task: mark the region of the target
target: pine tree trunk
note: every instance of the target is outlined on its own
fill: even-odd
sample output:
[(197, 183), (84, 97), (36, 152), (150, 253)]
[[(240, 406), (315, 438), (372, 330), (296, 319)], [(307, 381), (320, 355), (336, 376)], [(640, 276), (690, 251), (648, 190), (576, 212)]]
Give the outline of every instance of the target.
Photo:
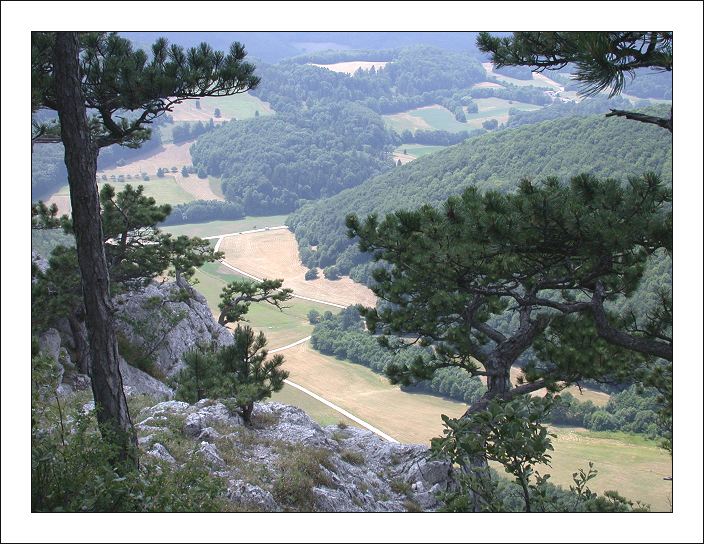
[(96, 178), (98, 149), (91, 140), (79, 72), (79, 55), (78, 38), (76, 32), (57, 32), (54, 63), (56, 86), (56, 97), (69, 181), (73, 222), (86, 314), (86, 325), (90, 342), (91, 381), (99, 426), (104, 439), (114, 442), (118, 449), (120, 461), (136, 460), (136, 440), (130, 419), (120, 371), (116, 336), (113, 325), (108, 272), (104, 251), (99, 200)]
[(90, 346), (88, 340), (87, 330), (84, 323), (80, 321), (78, 317), (73, 314), (69, 314), (68, 319), (73, 338), (73, 342), (79, 370), (82, 374), (90, 375)]

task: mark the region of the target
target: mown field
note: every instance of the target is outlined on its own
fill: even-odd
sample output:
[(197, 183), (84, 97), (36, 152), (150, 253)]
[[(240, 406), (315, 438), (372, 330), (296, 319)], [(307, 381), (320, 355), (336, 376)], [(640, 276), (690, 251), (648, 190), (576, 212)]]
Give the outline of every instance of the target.
[[(115, 188), (117, 192), (123, 190), (126, 185), (131, 184), (134, 188), (140, 185), (144, 186), (144, 194), (154, 198), (158, 204), (170, 204), (175, 205), (190, 202), (197, 199), (197, 197), (183, 188), (176, 180), (173, 176), (167, 176), (160, 178), (151, 175), (149, 180), (145, 181), (140, 178), (131, 179), (127, 179), (123, 182), (114, 181), (102, 182), (98, 183), (99, 191), (105, 184), (109, 184)], [(59, 209), (59, 214), (70, 213), (71, 209), (70, 205), (69, 186), (65, 185), (50, 197), (47, 199), (47, 203), (56, 203)]]
[[(466, 123), (458, 122), (450, 111), (438, 105), (429, 106), (395, 114), (382, 116), (387, 125), (398, 133), (408, 130), (414, 132), (418, 130), (444, 130), (450, 132), (468, 131), (477, 128), (481, 128), (484, 121), (495, 119), (501, 123), (507, 122), (508, 112), (512, 107), (524, 111), (533, 111), (541, 108), (541, 106), (516, 101), (512, 101), (494, 97), (474, 99), (479, 111), (475, 113), (468, 113), (465, 107)], [(434, 148), (438, 146), (417, 146), (421, 148), (425, 147)]]
[(271, 401), (295, 406), (303, 410), (316, 422), (321, 426), (336, 425), (340, 423), (350, 426), (361, 427), (357, 423), (310, 396), (287, 384), (285, 384), (282, 390), (272, 394)]
[(555, 90), (563, 88), (561, 85), (543, 74), (537, 73), (533, 73), (533, 78), (530, 80), (526, 80), (518, 79), (499, 74), (493, 71), (493, 66), (491, 62), (481, 63), (487, 74), (495, 77), (500, 82), (504, 82), (519, 86), (532, 86)]
[[(236, 119), (241, 120), (255, 117), (257, 111), (261, 116), (274, 114), (273, 110), (269, 104), (248, 93), (242, 93), (231, 96), (213, 97), (205, 97), (200, 99), (200, 108), (197, 109), (195, 100), (189, 100), (175, 106), (172, 115), (175, 123), (186, 122), (209, 121), (212, 117), (215, 123)], [(169, 128), (162, 132), (162, 139), (169, 136)], [(215, 118), (215, 108), (220, 109), (221, 117)], [(170, 126), (165, 124), (164, 128)]]
[(240, 220), (227, 221), (219, 220), (201, 223), (193, 223), (180, 225), (166, 226), (161, 230), (178, 235), (183, 235), (203, 237), (220, 235), (268, 227), (279, 226), (284, 225), (287, 215), (276, 215), (276, 216), (246, 217)]
[[(314, 309), (321, 313), (335, 309), (328, 306), (300, 299), (293, 299), (286, 303), (287, 307), (281, 311), (271, 305), (264, 303), (252, 304), (246, 318), (249, 324), (257, 330), (263, 331), (267, 337), (269, 349), (272, 349), (287, 345), (312, 334), (313, 327), (309, 322), (307, 315), (310, 310)], [(195, 288), (204, 295), (212, 312), (216, 317), (219, 313), (218, 306), (222, 289), (228, 282), (243, 278), (219, 263), (208, 263), (195, 272), (198, 283)]]
[(315, 280), (304, 280), (307, 269), (300, 261), (297, 242), (292, 232), (282, 229), (234, 236), (224, 238), (219, 249), (225, 253), (224, 259), (230, 264), (258, 278), (283, 278), (285, 287), (292, 288), (296, 294), (345, 306), (359, 303), (368, 306), (375, 306), (376, 296), (366, 287), (352, 281), (348, 276), (332, 281), (321, 276)]

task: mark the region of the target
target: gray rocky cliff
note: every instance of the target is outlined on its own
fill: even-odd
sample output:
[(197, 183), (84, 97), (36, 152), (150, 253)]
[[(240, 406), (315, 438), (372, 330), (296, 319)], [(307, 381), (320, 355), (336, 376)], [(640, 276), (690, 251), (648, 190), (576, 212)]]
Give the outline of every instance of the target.
[(254, 511), (381, 512), (433, 511), (442, 506), (437, 495), (453, 486), (451, 463), (432, 459), (426, 446), (390, 443), (368, 431), (353, 427), (320, 427), (301, 409), (277, 403), (256, 403), (252, 420), (254, 426), (248, 427), (222, 403), (205, 399), (193, 405), (177, 401), (163, 402), (140, 412), (135, 418), (140, 445), (152, 460), (173, 471), (195, 459), (226, 483), (227, 497), (237, 510)]

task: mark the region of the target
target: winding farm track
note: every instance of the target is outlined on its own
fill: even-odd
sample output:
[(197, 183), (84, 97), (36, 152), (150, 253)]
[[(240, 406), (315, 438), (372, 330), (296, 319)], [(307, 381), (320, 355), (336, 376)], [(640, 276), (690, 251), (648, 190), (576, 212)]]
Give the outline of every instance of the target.
[[(289, 385), (310, 396), (360, 425), (388, 441), (394, 443), (398, 443), (398, 441), (365, 421), (359, 418), (335, 404), (307, 389), (287, 379), (283, 381)], [(268, 351), (272, 354), (280, 352), (307, 342), (310, 340), (311, 336), (308, 336), (300, 340), (282, 347)]]

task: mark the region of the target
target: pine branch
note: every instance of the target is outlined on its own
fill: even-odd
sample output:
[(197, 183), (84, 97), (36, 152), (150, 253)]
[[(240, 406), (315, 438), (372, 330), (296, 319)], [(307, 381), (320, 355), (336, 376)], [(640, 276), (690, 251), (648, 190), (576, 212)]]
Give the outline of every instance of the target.
[(611, 109), (611, 111), (604, 116), (609, 117), (615, 116), (620, 117), (625, 117), (626, 119), (635, 120), (645, 123), (654, 124), (673, 132), (673, 122), (672, 115), (668, 118), (659, 117), (640, 113), (621, 110)]

